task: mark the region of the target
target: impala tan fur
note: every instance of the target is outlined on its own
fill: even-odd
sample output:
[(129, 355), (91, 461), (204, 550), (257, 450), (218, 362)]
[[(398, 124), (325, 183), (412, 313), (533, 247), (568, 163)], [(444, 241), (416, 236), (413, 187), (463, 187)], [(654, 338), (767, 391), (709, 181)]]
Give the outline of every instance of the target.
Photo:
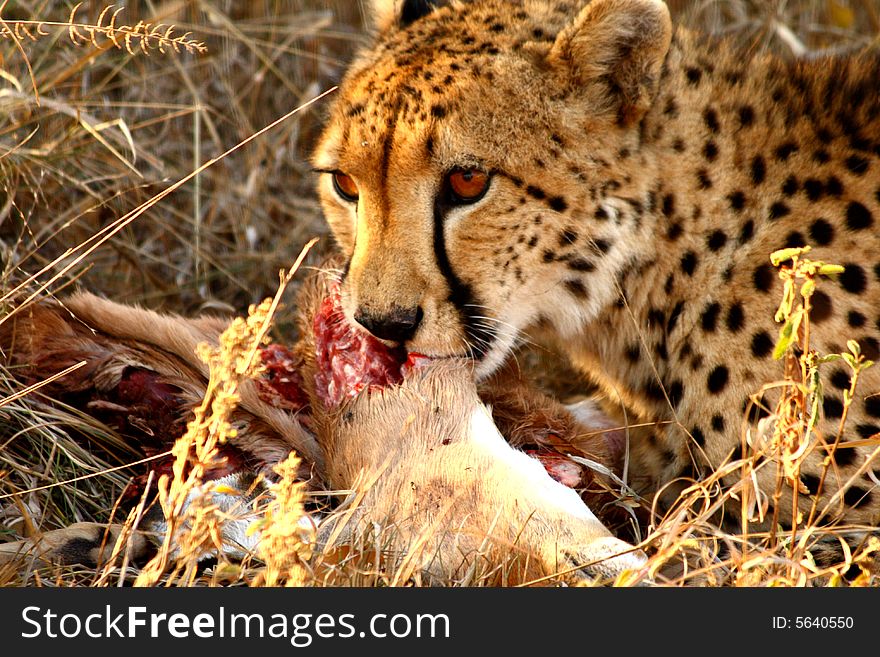
[[(491, 414), (478, 395), (470, 363), (461, 359), (428, 364), (408, 373), (401, 385), (365, 392), (336, 408), (329, 408), (316, 396), (313, 317), (325, 292), (320, 276), (301, 294), (298, 306), (304, 338), (296, 348), (303, 361), (301, 372), (311, 403), (310, 429), (304, 427), (294, 412), (265, 403), (253, 383), (243, 387), (241, 405), (233, 419), (239, 430), (230, 447), (236, 451), (225, 483), (234, 485), (236, 475), (268, 470), (293, 448), (307, 461), (302, 477), (333, 490), (363, 490), (363, 497), (355, 515), (336, 514), (321, 531), (320, 539), (336, 545), (377, 524), (394, 529), (389, 564), (406, 562), (428, 580), (449, 581), (477, 563), (508, 563), (506, 581), (524, 581), (561, 572), (575, 578), (600, 576), (608, 578), (644, 564), (644, 555), (613, 536), (584, 503), (577, 492), (551, 479), (539, 461), (510, 446), (494, 425)], [(85, 410), (101, 410), (118, 403), (107, 401), (135, 371), (152, 373), (144, 394), (148, 401), (172, 389), (181, 401), (175, 408), (182, 421), (204, 392), (205, 368), (194, 355), (197, 342), (215, 343), (226, 322), (216, 317), (190, 320), (116, 304), (85, 293), (22, 310), (4, 341), (26, 380), (38, 379), (84, 359), (88, 365), (52, 384), (45, 392), (61, 397), (88, 391), (91, 396)], [(30, 549), (32, 556), (62, 562), (97, 561), (108, 556), (119, 528), (87, 524), (47, 533), (44, 538), (0, 545), (0, 563)], [(259, 535), (247, 536), (246, 523), (232, 523), (228, 532), (231, 553), (253, 546)], [(149, 549), (140, 535), (132, 553), (135, 558)], [(172, 421), (164, 426), (169, 433), (183, 426)], [(175, 436), (159, 436), (169, 443)]]
[(552, 479), (538, 460), (511, 447), (497, 429), (490, 413), (471, 386), (472, 374), (468, 362), (452, 360), (413, 374), (398, 389), (383, 391), (358, 400), (334, 417), (332, 437), (328, 443), (328, 480), (332, 487), (348, 488), (361, 481), (375, 478), (355, 515), (340, 528), (330, 522), (321, 533), (326, 538), (338, 532), (343, 540), (354, 534), (372, 531), (375, 521), (389, 529), (387, 543), (400, 562), (406, 560), (439, 582), (459, 581), (474, 565), (503, 568), (506, 583), (525, 582), (556, 573), (585, 574), (612, 579), (624, 569), (638, 570), (645, 556), (611, 534), (584, 503), (577, 492)]

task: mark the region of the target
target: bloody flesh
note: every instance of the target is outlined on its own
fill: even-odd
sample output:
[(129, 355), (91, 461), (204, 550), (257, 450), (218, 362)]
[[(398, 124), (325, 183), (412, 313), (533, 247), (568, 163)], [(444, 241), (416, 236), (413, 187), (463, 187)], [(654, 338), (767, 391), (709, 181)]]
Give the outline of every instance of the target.
[(335, 407), (367, 388), (379, 388), (400, 383), (403, 378), (402, 368), (408, 363), (406, 351), (401, 347), (390, 348), (365, 331), (350, 324), (343, 313), (338, 283), (334, 283), (320, 306), (313, 323), (316, 357), (316, 394), (327, 408)]
[(563, 455), (546, 449), (524, 449), (525, 453), (539, 461), (550, 476), (558, 482), (570, 488), (578, 488), (583, 486), (585, 482), (585, 470), (580, 465)]
[(309, 401), (304, 389), (302, 376), (300, 370), (302, 363), (287, 347), (276, 343), (272, 343), (262, 348), (260, 352), (262, 365), (265, 369), (264, 377), (258, 380), (258, 387), (261, 400), (271, 405), (289, 410), (297, 411), (308, 408)]

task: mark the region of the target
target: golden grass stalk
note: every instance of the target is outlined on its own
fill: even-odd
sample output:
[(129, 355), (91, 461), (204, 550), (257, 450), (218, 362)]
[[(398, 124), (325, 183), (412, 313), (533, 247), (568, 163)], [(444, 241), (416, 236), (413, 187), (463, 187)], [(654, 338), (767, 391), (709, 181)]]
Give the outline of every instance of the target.
[[(772, 527), (776, 527), (776, 511), (783, 484), (792, 488), (792, 525), (787, 554), (793, 563), (809, 558), (804, 552), (804, 541), (798, 538), (799, 531), (812, 532), (817, 519), (817, 507), (828, 469), (834, 462), (834, 455), (839, 446), (860, 372), (873, 364), (862, 356), (857, 342), (847, 342), (852, 353), (821, 355), (810, 344), (810, 322), (811, 300), (820, 277), (840, 274), (845, 269), (841, 266), (812, 260), (805, 257), (811, 249), (807, 247), (780, 250), (771, 255), (771, 262), (779, 268), (779, 276), (784, 281), (783, 296), (775, 319), (782, 324), (774, 356), (785, 360), (786, 385), (776, 407), (776, 419), (770, 444), (770, 453), (781, 469), (774, 495), (774, 515)], [(824, 437), (813, 435), (813, 429), (818, 421), (822, 395), (819, 373), (819, 365), (843, 359), (853, 371), (850, 389), (844, 395), (844, 408), (836, 436), (830, 446)], [(816, 449), (824, 449), (823, 470), (816, 490), (808, 490), (800, 478), (801, 465), (806, 457)], [(811, 510), (807, 518), (799, 511), (798, 498), (801, 493), (812, 496)], [(775, 532), (771, 532), (770, 542), (776, 541)]]
[(207, 46), (202, 42), (191, 38), (191, 32), (175, 35), (175, 26), (141, 21), (131, 25), (118, 22), (118, 16), (125, 8), (108, 5), (101, 11), (96, 21), (91, 23), (77, 21), (77, 14), (83, 2), (73, 5), (67, 21), (23, 20), (4, 20), (0, 16), (0, 39), (10, 39), (20, 43), (24, 41), (36, 41), (43, 37), (54, 35), (50, 28), (66, 30), (73, 45), (91, 45), (100, 51), (111, 46), (134, 55), (141, 53), (149, 55), (152, 50), (157, 50), (163, 54), (169, 50), (176, 52), (207, 53)]
[(178, 579), (180, 583), (191, 584), (195, 577), (200, 559), (213, 551), (222, 552), (221, 532), (223, 519), (210, 500), (210, 487), (201, 486), (207, 473), (221, 464), (218, 447), (237, 434), (229, 420), (239, 401), (237, 389), (242, 380), (257, 373), (260, 365), (253, 359), (247, 359), (251, 344), (257, 339), (259, 327), (269, 320), (268, 311), (270, 304), (268, 300), (250, 308), (247, 318), (238, 318), (221, 334), (219, 347), (214, 348), (204, 344), (199, 345), (198, 355), (209, 367), (210, 377), (202, 404), (195, 411), (195, 416), (188, 424), (186, 433), (176, 441), (172, 449), (174, 460), (171, 476), (163, 474), (158, 481), (159, 499), (167, 524), (167, 530), (158, 553), (146, 566), (135, 581), (137, 586), (153, 586), (165, 571), (173, 557), (176, 562), (168, 583)]
[(274, 469), (280, 479), (271, 489), (272, 499), (267, 506), (262, 520), (252, 525), (252, 529), (262, 531), (257, 553), (266, 565), (252, 582), (252, 586), (275, 586), (282, 584), (289, 587), (305, 585), (311, 574), (306, 564), (311, 557), (315, 536), (315, 528), (307, 519), (303, 503), (304, 483), (297, 481), (297, 473), (300, 463), (299, 457), (292, 452), (287, 459), (276, 465)]
[(280, 284), (275, 297), (250, 307), (247, 318), (236, 318), (222, 334), (217, 347), (200, 343), (197, 354), (209, 367), (209, 379), (204, 398), (187, 427), (187, 431), (175, 443), (172, 449), (174, 460), (171, 476), (164, 474), (158, 480), (159, 499), (166, 521), (166, 532), (158, 552), (137, 577), (135, 586), (150, 586), (156, 584), (171, 564), (172, 572), (166, 580), (167, 586), (175, 583), (191, 585), (197, 574), (199, 560), (210, 554), (223, 552), (222, 526), (225, 519), (211, 499), (212, 486), (202, 485), (210, 470), (222, 464), (218, 447), (238, 433), (229, 420), (239, 401), (238, 388), (244, 379), (255, 376), (260, 372), (259, 347), (264, 344), (281, 296), (310, 249), (317, 240), (312, 240), (305, 246), (288, 273), (281, 272)]

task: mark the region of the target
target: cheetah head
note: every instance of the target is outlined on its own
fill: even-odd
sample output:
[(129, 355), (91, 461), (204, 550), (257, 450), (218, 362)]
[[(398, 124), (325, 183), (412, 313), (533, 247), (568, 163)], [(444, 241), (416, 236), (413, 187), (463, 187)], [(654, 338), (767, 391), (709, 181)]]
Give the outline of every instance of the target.
[(354, 62), (341, 85), (313, 159), (325, 214), (348, 263), (343, 270), (343, 306), (346, 314), (381, 339), (433, 357), (468, 356), (475, 360), (478, 376), (493, 372), (530, 326), (547, 322), (562, 335), (579, 332), (604, 306), (617, 300), (615, 277), (632, 264), (638, 221), (627, 219), (651, 190), (621, 168), (619, 153), (628, 151), (638, 167), (639, 121), (654, 103), (661, 70), (672, 36), (666, 5), (656, 0), (532, 1), (479, 0), (446, 2), (374, 0), (376, 39)]

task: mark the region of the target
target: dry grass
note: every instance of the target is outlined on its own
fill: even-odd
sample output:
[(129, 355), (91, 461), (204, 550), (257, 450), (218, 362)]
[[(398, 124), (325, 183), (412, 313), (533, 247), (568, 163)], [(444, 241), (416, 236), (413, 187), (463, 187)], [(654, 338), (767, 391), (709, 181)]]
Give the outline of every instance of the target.
[[(305, 263), (314, 263), (332, 248), (315, 197), (307, 157), (321, 120), (322, 104), (305, 109), (263, 134), (259, 130), (334, 85), (362, 36), (361, 2), (304, 0), (199, 1), (141, 0), (110, 9), (104, 4), (25, 0), (0, 4), (0, 301), (0, 322), (6, 321), (15, 305), (80, 285), (119, 301), (189, 314), (208, 309), (240, 310), (276, 294), (276, 271), (288, 267), (310, 237), (322, 238)], [(0, 540), (65, 526), (77, 520), (123, 521), (114, 504), (134, 472), (122, 466), (138, 459), (110, 429), (75, 410), (47, 404), (38, 391), (22, 396), (13, 372), (0, 373)], [(724, 502), (734, 498), (748, 516), (750, 459), (734, 459), (724, 471), (741, 482), (722, 493), (719, 473), (684, 489), (677, 505), (650, 529), (651, 569), (659, 583), (714, 585), (841, 582), (840, 574), (878, 548), (867, 543), (846, 562), (828, 570), (810, 564), (809, 547), (822, 531), (811, 517), (798, 536), (728, 534), (718, 529), (717, 517)], [(674, 13), (693, 28), (738, 39), (752, 49), (806, 57), (879, 46), (880, 13), (874, 0), (669, 0)], [(381, 568), (383, 535), (394, 527), (365, 534), (308, 575), (315, 585), (387, 585), (400, 579)], [(0, 572), (0, 584), (107, 584), (93, 570), (34, 567)], [(188, 583), (275, 582), (287, 566), (278, 563), (272, 576), (256, 561), (234, 570), (189, 571)], [(290, 309), (275, 313), (276, 338), (291, 339)], [(468, 584), (497, 584), (504, 576), (490, 570), (473, 574)], [(198, 167), (249, 140), (202, 171)], [(174, 25), (172, 32), (143, 26)], [(162, 43), (148, 34), (179, 41)]]

